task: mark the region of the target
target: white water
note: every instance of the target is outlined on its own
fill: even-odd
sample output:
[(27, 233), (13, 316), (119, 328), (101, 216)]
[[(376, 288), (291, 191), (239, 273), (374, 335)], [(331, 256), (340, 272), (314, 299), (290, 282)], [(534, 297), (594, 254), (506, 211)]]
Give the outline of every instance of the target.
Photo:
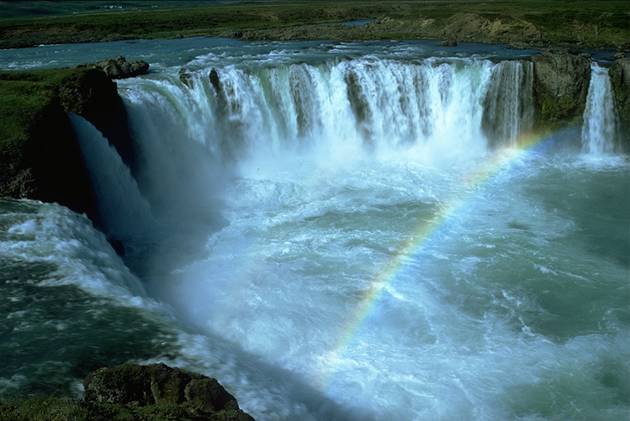
[(516, 146), (516, 140), (521, 133), (525, 133), (532, 128), (533, 120), (533, 62), (505, 61), (497, 64), (493, 71), (493, 80), (484, 104), (484, 128), (491, 144)]
[(462, 153), (471, 154), (484, 153), (486, 145), (481, 127), (484, 100), (493, 71), (493, 65), (488, 61), (458, 61), (440, 64), (431, 60), (416, 64), (367, 58), (316, 65), (300, 64), (253, 68), (226, 67), (218, 69), (219, 84), (215, 88), (208, 78), (209, 69), (194, 72), (192, 89), (187, 88), (174, 76), (140, 80), (124, 84), (123, 93), (131, 103), (132, 112), (152, 103), (156, 130), (171, 132), (179, 130), (177, 138), (206, 145), (208, 151), (222, 161), (266, 157), (270, 159), (281, 159), (289, 153), (307, 150), (325, 161), (336, 160), (346, 161), (349, 157), (362, 155), (366, 152), (388, 154), (397, 149), (415, 148), (415, 152), (437, 159)]
[[(552, 202), (566, 185), (565, 173), (581, 183), (585, 201), (602, 186), (590, 184), (589, 169), (565, 167), (532, 153), (517, 159), (486, 184), (468, 183), (482, 165), (531, 126), (531, 70), (527, 64), (470, 59), (399, 61), (367, 56), (355, 60), (317, 63), (217, 67), (218, 82), (209, 80), (210, 67), (193, 71), (191, 88), (179, 81), (176, 68), (151, 77), (121, 82), (140, 159), (136, 185), (117, 159), (94, 159), (90, 165), (97, 184), (113, 173), (120, 188), (102, 187), (100, 201), (121, 204), (108, 209), (114, 219), (129, 220), (120, 193), (142, 196), (156, 221), (163, 243), (148, 252), (141, 274), (151, 295), (169, 306), (185, 326), (179, 336), (182, 352), (174, 362), (216, 376), (235, 393), (244, 408), (261, 420), (326, 419), (506, 419), (547, 414), (561, 418), (618, 417), (626, 410), (598, 380), (610, 354), (630, 359), (628, 330), (616, 317), (626, 303), (625, 267), (609, 259), (597, 259), (590, 251), (591, 242), (574, 240), (583, 229), (577, 210)], [(472, 197), (405, 261), (366, 318), (334, 360), (329, 359), (372, 282), (423, 223), (464, 197)], [(592, 284), (607, 283), (618, 292), (603, 306), (585, 301)], [(96, 141), (99, 149), (84, 150), (102, 157), (116, 152), (89, 126), (84, 141)], [(567, 289), (576, 293), (568, 307), (571, 313), (589, 313), (594, 321), (569, 318), (563, 302)]]
[(586, 105), (583, 118), (582, 139), (582, 148), (584, 152), (595, 155), (606, 154), (614, 152), (617, 133), (617, 120), (611, 84), (607, 68), (600, 67), (597, 63), (593, 63), (591, 69), (591, 79), (589, 87)]

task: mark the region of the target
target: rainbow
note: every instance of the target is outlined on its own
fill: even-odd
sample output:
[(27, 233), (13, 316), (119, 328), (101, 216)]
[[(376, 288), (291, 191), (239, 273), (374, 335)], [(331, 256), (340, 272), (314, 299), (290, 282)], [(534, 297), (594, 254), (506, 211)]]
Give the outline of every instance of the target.
[(432, 219), (419, 225), (410, 239), (400, 244), (394, 256), (376, 276), (368, 289), (364, 292), (351, 316), (344, 324), (340, 335), (333, 348), (324, 357), (326, 372), (319, 381), (323, 389), (327, 388), (329, 378), (333, 373), (339, 360), (364, 322), (387, 287), (396, 279), (396, 275), (405, 267), (405, 261), (412, 255), (418, 252), (434, 233), (460, 211), (474, 195), (477, 187), (489, 181), (502, 170), (506, 168), (544, 141), (550, 138), (550, 133), (546, 132), (540, 133), (529, 133), (522, 135), (517, 139), (516, 146), (496, 153), (463, 180), (466, 194), (454, 198), (442, 206)]

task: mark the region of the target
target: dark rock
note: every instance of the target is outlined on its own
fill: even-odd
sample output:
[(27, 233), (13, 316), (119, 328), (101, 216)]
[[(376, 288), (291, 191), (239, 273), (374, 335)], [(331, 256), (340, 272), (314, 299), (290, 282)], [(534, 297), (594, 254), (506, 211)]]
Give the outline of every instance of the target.
[(452, 39), (449, 39), (444, 41), (439, 45), (446, 47), (454, 47), (458, 46), (458, 42), (456, 40)]
[(125, 249), (123, 241), (113, 238), (107, 238), (108, 241), (112, 248), (119, 256), (124, 257), (125, 255)]
[(58, 92), (59, 101), (65, 111), (78, 114), (90, 121), (110, 142), (115, 148), (125, 163), (134, 171), (135, 166), (132, 137), (129, 131), (128, 116), (122, 100), (118, 93), (116, 83), (102, 70), (90, 68), (76, 72), (63, 80), (59, 87)]
[(621, 127), (622, 139), (626, 150), (630, 149), (630, 58), (620, 58), (614, 62), (609, 71), (614, 100)]
[(19, 198), (29, 198), (49, 202), (57, 202), (77, 212), (93, 215), (95, 208), (88, 176), (70, 121), (64, 110), (57, 101), (52, 100), (49, 104), (40, 109), (30, 123), (27, 138), (22, 141), (6, 140), (0, 148), (0, 196)]
[(179, 78), (181, 82), (189, 88), (192, 88), (192, 76), (186, 69), (182, 68), (179, 72)]
[(210, 70), (209, 77), (209, 78), (212, 85), (217, 93), (219, 93), (222, 91), (221, 88), (221, 84), (218, 73), (214, 68)]
[(559, 51), (557, 52), (547, 52), (542, 55), (533, 58), (534, 66), (534, 95), (536, 122), (537, 127), (554, 126), (581, 118), (585, 107), (590, 79), (590, 70), (591, 60), (581, 55), (570, 54), (566, 52)]
[(182, 419), (252, 421), (252, 417), (240, 410), (236, 399), (214, 379), (161, 364), (143, 366), (131, 364), (124, 364), (116, 367), (99, 369), (85, 379), (85, 402), (92, 412), (115, 419), (118, 414), (129, 414), (134, 419)]
[(18, 86), (27, 86), (21, 106), (25, 111), (24, 117), (5, 112), (0, 118), (10, 121), (1, 126), (15, 126), (15, 122), (19, 122), (19, 132), (3, 132), (0, 142), (0, 196), (19, 198), (28, 198), (49, 202), (56, 202), (80, 213), (86, 213), (98, 226), (99, 222), (95, 208), (95, 198), (90, 185), (89, 178), (73, 128), (67, 114), (71, 112), (80, 115), (89, 121), (108, 138), (123, 159), (133, 170), (134, 166), (132, 141), (125, 107), (118, 93), (116, 84), (101, 69), (85, 68), (65, 69), (43, 73), (16, 72), (0, 76), (0, 82), (5, 90), (10, 92), (14, 83)]
[(87, 66), (103, 70), (110, 78), (115, 79), (129, 78), (139, 76), (148, 73), (150, 65), (143, 61), (136, 61), (130, 62), (125, 59), (125, 57), (120, 56), (113, 59), (109, 59)]

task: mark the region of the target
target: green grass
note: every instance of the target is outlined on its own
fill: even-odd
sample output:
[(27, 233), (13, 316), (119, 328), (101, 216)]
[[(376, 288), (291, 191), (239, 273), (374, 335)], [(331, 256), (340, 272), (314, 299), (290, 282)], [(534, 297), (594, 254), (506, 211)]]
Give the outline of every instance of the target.
[[(484, 28), (465, 32), (459, 37), (469, 41), (574, 45), (588, 48), (627, 47), (630, 42), (630, 2), (623, 0), (582, 0), (450, 1), (429, 1), (425, 0), (387, 1), (346, 0), (338, 2), (328, 1), (277, 1), (208, 5), (204, 3), (184, 2), (186, 7), (172, 7), (173, 2), (151, 2), (161, 4), (163, 8), (93, 13), (88, 8), (76, 15), (0, 19), (0, 48), (21, 47), (47, 43), (102, 41), (137, 38), (167, 38), (187, 36), (240, 36), (250, 39), (335, 39), (341, 40), (450, 38), (450, 33), (444, 29), (455, 20), (455, 26), (467, 23), (470, 19), (465, 18), (457, 20), (456, 14), (474, 13), (478, 18), (501, 22), (505, 26), (496, 33), (490, 33)], [(345, 21), (370, 17), (378, 21), (364, 27), (346, 28), (341, 24)], [(540, 39), (531, 39), (530, 35), (512, 29), (522, 23), (531, 24), (541, 34)]]
[(63, 69), (59, 70), (46, 70), (27, 72), (0, 72), (0, 117), (0, 145), (9, 141), (18, 142), (28, 139), (28, 131), (37, 114), (53, 100), (60, 82), (75, 71), (71, 69)]
[(88, 420), (88, 411), (81, 406), (78, 402), (64, 398), (50, 397), (36, 397), (17, 400), (12, 400), (5, 402), (0, 402), (0, 421), (71, 421)]

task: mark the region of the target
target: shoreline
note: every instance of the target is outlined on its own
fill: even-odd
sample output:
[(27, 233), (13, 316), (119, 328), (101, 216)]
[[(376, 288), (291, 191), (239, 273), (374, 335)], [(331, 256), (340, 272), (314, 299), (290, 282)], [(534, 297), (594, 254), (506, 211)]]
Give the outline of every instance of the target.
[[(291, 3), (277, 0), (269, 3), (202, 5), (177, 9), (121, 11), (42, 17), (30, 17), (0, 19), (0, 49), (33, 47), (41, 45), (149, 39), (173, 39), (199, 36), (216, 37), (254, 41), (305, 41), (320, 40), (343, 41), (435, 40), (447, 43), (469, 42), (507, 45), (513, 48), (559, 48), (585, 50), (607, 50), (630, 51), (630, 5), (615, 0), (567, 2), (515, 1), (510, 3), (442, 1), (428, 3), (415, 0), (403, 2), (376, 4), (371, 2), (346, 0), (334, 3)], [(358, 25), (348, 24), (360, 21)]]

